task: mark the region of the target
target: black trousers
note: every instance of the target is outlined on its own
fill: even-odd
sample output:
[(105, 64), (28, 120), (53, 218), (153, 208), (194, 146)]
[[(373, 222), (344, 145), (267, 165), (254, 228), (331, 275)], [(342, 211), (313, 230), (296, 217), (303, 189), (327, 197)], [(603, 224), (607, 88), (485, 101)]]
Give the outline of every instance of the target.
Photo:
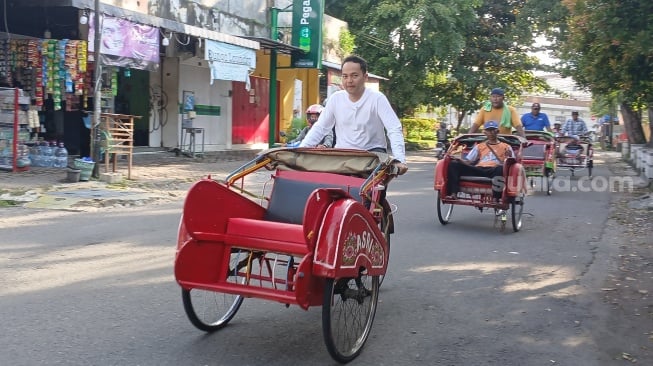
[[(451, 160), (448, 166), (447, 177), (447, 192), (452, 195), (458, 193), (460, 189), (460, 176), (477, 176), (490, 178), (501, 177), (503, 176), (503, 165), (499, 165), (495, 167), (480, 167), (468, 165), (455, 160)], [(505, 183), (503, 182), (493, 182), (493, 196), (496, 198), (501, 198), (503, 189), (503, 185), (498, 183)]]

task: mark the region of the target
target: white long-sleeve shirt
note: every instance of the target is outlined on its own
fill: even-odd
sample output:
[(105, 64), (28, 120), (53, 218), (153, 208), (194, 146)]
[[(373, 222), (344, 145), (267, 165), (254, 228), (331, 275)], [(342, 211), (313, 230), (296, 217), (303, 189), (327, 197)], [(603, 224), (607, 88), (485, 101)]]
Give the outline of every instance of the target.
[(302, 141), (299, 147), (315, 147), (327, 133), (335, 126), (336, 143), (335, 148), (370, 150), (374, 148), (382, 148), (387, 149), (386, 132), (391, 145), (392, 154), (397, 160), (406, 163), (405, 145), (401, 123), (398, 118), (385, 95), (379, 92), (366, 88), (361, 98), (356, 102), (350, 101), (348, 93), (344, 90), (339, 91), (331, 95), (325, 108), (316, 122)]

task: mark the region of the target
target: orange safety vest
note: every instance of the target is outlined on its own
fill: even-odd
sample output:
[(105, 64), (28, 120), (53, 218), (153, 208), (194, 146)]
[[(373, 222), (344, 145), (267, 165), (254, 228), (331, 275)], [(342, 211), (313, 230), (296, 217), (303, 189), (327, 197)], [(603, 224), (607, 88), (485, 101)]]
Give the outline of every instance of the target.
[[(475, 166), (484, 167), (493, 167), (499, 165), (494, 162), (490, 161), (483, 161), (483, 157), (487, 156), (487, 155), (492, 153), (486, 142), (478, 144), (479, 158), (479, 163)], [(495, 157), (502, 162), (507, 158), (512, 156), (512, 150), (511, 146), (505, 143), (501, 142), (495, 145), (492, 145), (492, 149), (500, 156)]]

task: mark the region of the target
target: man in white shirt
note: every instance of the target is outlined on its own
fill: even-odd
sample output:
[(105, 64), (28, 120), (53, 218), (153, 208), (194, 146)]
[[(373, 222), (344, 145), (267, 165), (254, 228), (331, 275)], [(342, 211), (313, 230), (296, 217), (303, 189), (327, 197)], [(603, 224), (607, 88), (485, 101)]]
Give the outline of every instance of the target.
[(299, 147), (314, 147), (335, 127), (336, 144), (334, 148), (356, 149), (381, 152), (387, 152), (386, 132), (391, 144), (392, 153), (395, 158), (401, 162), (397, 166), (400, 174), (404, 174), (408, 169), (406, 163), (404, 138), (401, 124), (385, 95), (379, 92), (366, 88), (365, 83), (367, 79), (367, 62), (359, 56), (348, 56), (342, 62), (342, 83), (344, 90), (338, 91), (331, 95), (325, 108), (316, 122), (302, 141)]

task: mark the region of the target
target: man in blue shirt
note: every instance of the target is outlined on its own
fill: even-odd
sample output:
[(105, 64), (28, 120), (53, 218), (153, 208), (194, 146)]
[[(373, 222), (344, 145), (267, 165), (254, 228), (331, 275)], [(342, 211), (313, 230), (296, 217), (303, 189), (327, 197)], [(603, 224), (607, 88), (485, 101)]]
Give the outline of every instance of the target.
[(521, 120), (524, 130), (531, 130), (544, 131), (545, 129), (549, 132), (552, 132), (549, 121), (548, 116), (544, 113), (540, 113), (540, 108), (541, 108), (539, 103), (533, 103), (531, 107), (531, 112), (524, 114), (521, 118)]

